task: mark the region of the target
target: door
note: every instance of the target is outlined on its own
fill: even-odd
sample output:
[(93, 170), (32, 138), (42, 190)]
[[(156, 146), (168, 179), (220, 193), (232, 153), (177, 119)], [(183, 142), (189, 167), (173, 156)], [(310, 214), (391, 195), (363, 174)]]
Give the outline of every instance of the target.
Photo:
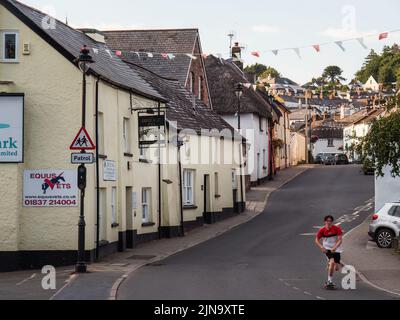
[(238, 180), (236, 174), (236, 170), (232, 170), (231, 175), (232, 173), (232, 181), (233, 199), (233, 205), (234, 211), (235, 213), (239, 213), (238, 198)]
[(129, 231), (133, 230), (133, 191), (132, 187), (127, 187), (126, 190), (126, 230)]
[(208, 175), (204, 175), (204, 216), (207, 216), (210, 212), (211, 211), (210, 204), (210, 176)]
[(390, 222), (394, 227), (398, 236), (399, 233), (400, 227), (400, 205), (395, 205), (389, 210)]
[(107, 239), (107, 209), (106, 202), (107, 204), (106, 197), (106, 190), (105, 188), (101, 188), (99, 194), (99, 217), (100, 215), (99, 224), (99, 232), (100, 230), (99, 236), (99, 240), (102, 241), (106, 241)]

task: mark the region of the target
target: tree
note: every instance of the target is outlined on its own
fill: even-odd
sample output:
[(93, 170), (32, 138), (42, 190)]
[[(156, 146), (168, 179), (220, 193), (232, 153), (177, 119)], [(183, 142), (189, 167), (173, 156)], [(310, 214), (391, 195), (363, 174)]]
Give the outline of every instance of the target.
[(382, 177), (384, 176), (383, 169), (387, 166), (391, 167), (391, 175), (394, 177), (400, 177), (400, 111), (395, 111), (388, 116), (375, 121), (370, 131), (365, 138), (361, 140), (357, 147), (358, 152), (362, 154), (364, 162), (372, 162), (376, 168), (376, 174)]
[(273, 78), (277, 78), (281, 76), (280, 74), (275, 68), (271, 67), (267, 67), (267, 69), (259, 75), (260, 78), (265, 79), (269, 77)]
[(246, 68), (244, 70), (245, 72), (254, 73), (258, 76), (257, 77), (266, 70), (267, 70), (267, 66), (266, 66), (262, 64), (257, 63), (252, 65), (246, 66)]
[(342, 78), (343, 71), (340, 67), (336, 66), (328, 66), (324, 71), (322, 75), (322, 77), (332, 85), (341, 84), (341, 82), (346, 80), (343, 76)]

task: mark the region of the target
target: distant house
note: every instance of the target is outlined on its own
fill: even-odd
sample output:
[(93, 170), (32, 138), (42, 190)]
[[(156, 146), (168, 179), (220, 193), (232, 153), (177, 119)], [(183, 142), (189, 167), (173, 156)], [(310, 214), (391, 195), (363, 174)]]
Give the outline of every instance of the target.
[(381, 88), (380, 84), (376, 81), (374, 77), (371, 75), (370, 77), (364, 85), (363, 87), (364, 91), (368, 91), (379, 92), (380, 88)]
[(273, 77), (269, 77), (265, 79), (259, 79), (259, 82), (269, 86), (269, 90), (271, 94), (278, 95), (294, 94), (295, 95), (306, 92), (305, 91), (305, 89), (295, 82), (290, 79), (283, 77), (271, 78)]
[(344, 123), (348, 123), (344, 129), (344, 150), (347, 155), (352, 162), (356, 162), (361, 160), (361, 155), (356, 152), (352, 146), (356, 145), (360, 140), (362, 138), (366, 136), (370, 130), (374, 120), (379, 119), (387, 111), (384, 109), (364, 109), (348, 117), (346, 117), (341, 121)]
[(317, 141), (313, 145), (312, 150), (312, 154), (314, 158), (319, 154), (331, 154), (344, 153), (343, 140), (343, 129), (344, 125), (330, 119), (331, 120), (326, 120), (316, 126), (312, 128), (312, 135)]
[[(203, 53), (198, 29), (163, 29), (159, 30), (141, 30), (107, 31), (103, 31), (107, 45), (115, 50), (121, 51), (123, 60), (130, 62), (143, 67), (163, 77), (176, 80), (198, 98), (211, 107), (207, 78), (205, 72)], [(172, 54), (173, 56), (163, 58), (162, 54)]]
[(251, 185), (256, 185), (270, 178), (273, 173), (272, 140), (272, 129), (273, 113), (271, 105), (256, 91), (251, 87), (240, 67), (232, 61), (217, 58), (213, 56), (209, 56), (205, 61), (213, 108), (219, 114), (233, 127), (238, 129), (238, 101), (234, 91), (235, 85), (239, 83), (249, 84), (249, 89), (244, 86), (241, 101), (241, 111), (240, 115), (241, 125), (241, 132), (246, 139), (248, 144), (246, 170)]

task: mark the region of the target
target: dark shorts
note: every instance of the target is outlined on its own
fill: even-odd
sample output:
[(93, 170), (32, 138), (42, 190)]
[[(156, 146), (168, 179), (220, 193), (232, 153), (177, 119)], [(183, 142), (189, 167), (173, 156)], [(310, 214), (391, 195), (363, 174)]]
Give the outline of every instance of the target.
[(341, 262), (341, 254), (339, 253), (333, 253), (330, 251), (329, 250), (326, 254), (326, 255), (329, 260), (334, 259), (334, 260), (336, 264), (340, 264)]

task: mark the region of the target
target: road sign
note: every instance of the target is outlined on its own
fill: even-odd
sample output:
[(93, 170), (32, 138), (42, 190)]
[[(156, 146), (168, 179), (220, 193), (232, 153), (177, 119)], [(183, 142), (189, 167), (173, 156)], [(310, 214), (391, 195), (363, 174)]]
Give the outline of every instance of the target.
[(92, 153), (72, 153), (71, 156), (71, 163), (74, 164), (93, 164), (95, 160), (94, 154)]
[(82, 127), (71, 145), (70, 150), (94, 150), (96, 149), (95, 145), (84, 127)]

